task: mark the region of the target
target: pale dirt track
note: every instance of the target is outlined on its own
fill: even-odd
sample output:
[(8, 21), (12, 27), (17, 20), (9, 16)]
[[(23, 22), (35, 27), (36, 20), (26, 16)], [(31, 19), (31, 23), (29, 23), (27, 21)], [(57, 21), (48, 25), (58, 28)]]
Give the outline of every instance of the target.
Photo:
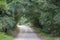
[(18, 25), (19, 31), (18, 35), (12, 40), (43, 40), (39, 37), (38, 36), (31, 27), (22, 25)]

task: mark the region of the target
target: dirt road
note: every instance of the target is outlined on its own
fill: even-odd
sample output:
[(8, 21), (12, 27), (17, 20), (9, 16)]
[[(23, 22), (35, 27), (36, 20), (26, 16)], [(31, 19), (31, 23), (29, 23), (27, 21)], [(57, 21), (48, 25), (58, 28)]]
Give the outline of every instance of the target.
[(31, 27), (22, 25), (18, 25), (19, 30), (20, 30), (18, 34), (14, 39), (15, 40), (43, 40), (39, 37), (38, 36)]

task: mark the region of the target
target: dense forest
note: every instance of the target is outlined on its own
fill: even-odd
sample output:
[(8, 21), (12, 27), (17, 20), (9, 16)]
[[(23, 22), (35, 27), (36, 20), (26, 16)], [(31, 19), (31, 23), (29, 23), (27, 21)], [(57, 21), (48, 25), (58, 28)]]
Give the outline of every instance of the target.
[[(32, 23), (33, 27), (40, 28), (41, 31), (47, 34), (50, 34), (54, 36), (60, 36), (60, 0), (0, 0), (0, 35), (1, 33), (5, 34), (3, 33), (10, 35), (9, 32), (11, 33), (11, 31), (13, 31), (17, 28), (16, 24), (17, 25), (21, 19), (21, 17), (25, 17), (28, 21)], [(24, 20), (23, 19), (23, 21), (24, 21)], [(2, 40), (2, 39), (1, 38), (1, 40)]]

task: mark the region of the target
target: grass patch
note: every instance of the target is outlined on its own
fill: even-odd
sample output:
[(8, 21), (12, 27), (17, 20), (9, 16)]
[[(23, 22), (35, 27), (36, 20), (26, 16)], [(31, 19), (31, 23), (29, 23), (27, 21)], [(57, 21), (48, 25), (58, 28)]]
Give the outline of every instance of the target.
[(4, 33), (0, 32), (0, 40), (13, 40), (13, 37), (11, 36), (9, 36)]
[(36, 30), (35, 31), (39, 33), (39, 35), (41, 35), (42, 36), (44, 40), (60, 40), (60, 37), (54, 37), (41, 31), (41, 29), (36, 27), (32, 27)]

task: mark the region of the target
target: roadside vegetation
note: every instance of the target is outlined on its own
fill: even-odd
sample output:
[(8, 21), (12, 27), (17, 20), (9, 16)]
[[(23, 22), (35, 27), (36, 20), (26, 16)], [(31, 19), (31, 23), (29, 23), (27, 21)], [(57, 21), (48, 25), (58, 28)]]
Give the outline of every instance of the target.
[(33, 29), (37, 32), (35, 33), (39, 34), (40, 37), (44, 40), (60, 40), (60, 37), (58, 36), (52, 36), (51, 34), (47, 34), (44, 32), (42, 32), (40, 28), (33, 27)]
[(14, 38), (12, 36), (8, 36), (7, 34), (0, 32), (0, 40), (12, 40)]

